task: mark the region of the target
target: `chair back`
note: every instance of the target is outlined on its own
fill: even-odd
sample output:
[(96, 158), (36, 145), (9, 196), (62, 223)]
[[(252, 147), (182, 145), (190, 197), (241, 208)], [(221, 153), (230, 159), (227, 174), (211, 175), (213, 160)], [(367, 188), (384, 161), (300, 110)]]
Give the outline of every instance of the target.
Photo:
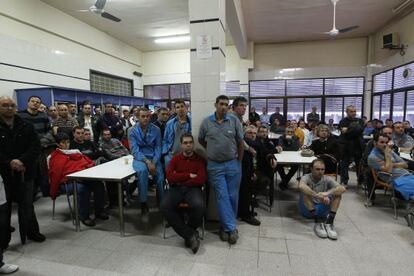
[(373, 177), (375, 186), (378, 188), (382, 188), (388, 190), (392, 190), (392, 185), (386, 182), (385, 182), (379, 178), (376, 170), (372, 168), (371, 167), (371, 172)]

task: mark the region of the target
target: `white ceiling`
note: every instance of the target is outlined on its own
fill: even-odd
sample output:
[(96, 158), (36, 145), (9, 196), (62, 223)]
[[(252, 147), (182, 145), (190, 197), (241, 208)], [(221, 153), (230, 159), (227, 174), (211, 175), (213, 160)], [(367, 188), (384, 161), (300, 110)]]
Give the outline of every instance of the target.
[[(248, 39), (260, 43), (269, 43), (303, 41), (328, 39), (330, 37), (319, 32), (327, 32), (332, 29), (333, 13), (333, 6), (329, 0), (241, 0)], [(393, 17), (392, 8), (398, 5), (403, 0), (340, 0), (337, 5), (336, 22), (337, 29), (339, 29), (359, 24), (360, 28), (348, 33), (340, 34), (339, 38), (359, 37), (371, 34), (383, 25)]]
[[(153, 41), (155, 37), (176, 35), (189, 33), (188, 0), (107, 0), (106, 11), (122, 19), (120, 23), (110, 21), (89, 12), (79, 12), (75, 10), (88, 9), (96, 0), (41, 0), (48, 4), (137, 48), (142, 51), (148, 51), (189, 48), (189, 43), (185, 43), (157, 45)], [(248, 39), (257, 43), (268, 43), (302, 41), (329, 39), (327, 35), (317, 33), (332, 30), (332, 19), (333, 7), (329, 0), (241, 0)], [(360, 28), (349, 33), (340, 35), (340, 38), (367, 36), (382, 26), (393, 17), (392, 8), (403, 0), (340, 0), (337, 6), (337, 27), (342, 28), (358, 24)]]

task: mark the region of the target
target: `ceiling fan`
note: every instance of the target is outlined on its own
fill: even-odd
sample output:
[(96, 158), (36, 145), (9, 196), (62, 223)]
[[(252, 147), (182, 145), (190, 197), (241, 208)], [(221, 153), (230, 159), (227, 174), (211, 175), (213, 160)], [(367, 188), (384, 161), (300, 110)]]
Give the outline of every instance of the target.
[(324, 32), (324, 34), (328, 34), (331, 38), (335, 38), (337, 35), (355, 30), (356, 29), (360, 27), (358, 25), (350, 26), (345, 28), (339, 29), (336, 28), (336, 4), (340, 1), (338, 0), (330, 0), (333, 5), (334, 9), (333, 16), (333, 29), (328, 32)]
[(106, 2), (106, 0), (97, 0), (94, 5), (93, 5), (87, 10), (77, 10), (80, 12), (91, 12), (95, 14), (99, 15), (104, 18), (108, 19), (115, 22), (119, 22), (122, 20), (117, 17), (111, 14), (106, 12), (104, 9)]

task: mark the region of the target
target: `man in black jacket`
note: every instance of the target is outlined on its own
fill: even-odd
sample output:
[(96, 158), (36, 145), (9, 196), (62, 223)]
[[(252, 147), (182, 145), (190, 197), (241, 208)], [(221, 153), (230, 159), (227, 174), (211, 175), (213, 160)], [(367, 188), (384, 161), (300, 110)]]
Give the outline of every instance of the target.
[(98, 131), (98, 125), (97, 127), (98, 122), (98, 118), (92, 115), (92, 108), (91, 104), (87, 103), (86, 102), (83, 106), (82, 112), (78, 115), (77, 120), (79, 124), (79, 126), (85, 129), (89, 129), (91, 132), (91, 138), (94, 143), (98, 143), (100, 134)]
[(103, 154), (101, 150), (91, 141), (84, 140), (84, 128), (83, 128), (79, 126), (75, 126), (73, 130), (73, 140), (70, 141), (70, 149), (78, 149), (81, 153), (85, 155), (92, 160), (95, 161), (99, 158), (103, 156)]
[(103, 116), (99, 118), (98, 123), (98, 131), (101, 135), (102, 130), (105, 129), (109, 129), (113, 138), (116, 138), (121, 141), (124, 134), (123, 127), (123, 125), (121, 121), (114, 113), (114, 109), (112, 103), (106, 103), (105, 106), (105, 112)]
[[(12, 206), (12, 200), (17, 202), (19, 207), (18, 212), (18, 216), (21, 240), (24, 245), (27, 238), (37, 242), (44, 242), (45, 236), (39, 233), (39, 227), (34, 210), (33, 201), (33, 179), (35, 174), (36, 164), (34, 161), (40, 153), (40, 144), (38, 136), (32, 124), (26, 122), (16, 115), (16, 104), (11, 98), (2, 96), (0, 99), (0, 173), (3, 179), (4, 183), (7, 201), (5, 211), (1, 213), (0, 224), (0, 229), (10, 229), (11, 210)], [(0, 237), (0, 245), (4, 250), (8, 246), (11, 236), (10, 231), (0, 231), (2, 233)]]
[(346, 109), (347, 116), (340, 121), (339, 126), (341, 133), (339, 140), (343, 148), (345, 149), (340, 164), (340, 168), (341, 184), (347, 187), (349, 178), (348, 171), (350, 163), (354, 161), (356, 165), (356, 171), (359, 183), (359, 178), (358, 171), (360, 160), (362, 156), (364, 146), (363, 145), (363, 133), (364, 127), (362, 119), (356, 118), (356, 110), (354, 106), (350, 105)]
[[(282, 149), (284, 151), (298, 151), (300, 148), (300, 142), (298, 137), (294, 135), (294, 129), (290, 127), (286, 128), (285, 134), (279, 138), (279, 145)], [(285, 190), (288, 189), (288, 184), (290, 180), (295, 174), (299, 167), (298, 165), (291, 165), (289, 166), (290, 168), (288, 173), (286, 175), (284, 165), (278, 165), (277, 170), (281, 178), (281, 182), (279, 186), (281, 190)]]

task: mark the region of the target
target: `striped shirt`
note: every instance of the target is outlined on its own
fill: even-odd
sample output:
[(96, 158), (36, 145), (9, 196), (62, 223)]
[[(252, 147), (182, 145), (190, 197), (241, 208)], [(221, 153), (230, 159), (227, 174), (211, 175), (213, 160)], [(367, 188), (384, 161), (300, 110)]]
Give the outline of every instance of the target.
[(48, 116), (43, 112), (37, 112), (36, 114), (32, 114), (30, 113), (26, 110), (22, 111), (20, 111), (17, 113), (19, 117), (23, 119), (25, 121), (32, 124), (38, 136), (44, 136), (51, 128)]

